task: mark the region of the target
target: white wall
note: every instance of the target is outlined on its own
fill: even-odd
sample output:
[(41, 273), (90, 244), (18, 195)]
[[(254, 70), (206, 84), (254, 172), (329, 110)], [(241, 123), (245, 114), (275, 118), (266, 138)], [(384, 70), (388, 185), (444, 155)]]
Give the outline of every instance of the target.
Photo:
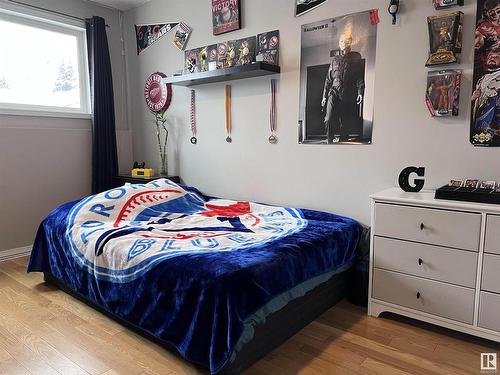
[[(171, 44), (172, 33), (139, 56), (135, 56), (134, 23), (183, 20), (194, 29), (189, 48), (252, 35), (274, 29), (281, 29), (281, 72), (278, 99), (278, 146), (268, 144), (269, 78), (233, 81), (233, 144), (225, 144), (224, 111), (224, 92), (222, 84), (197, 87), (198, 107), (198, 146), (190, 145), (188, 89), (174, 87), (173, 105), (169, 112), (173, 129), (170, 144), (170, 162), (173, 173), (178, 173), (186, 183), (194, 185), (207, 194), (330, 211), (351, 216), (365, 223), (369, 221), (369, 194), (396, 184), (399, 171), (409, 165), (427, 166), (426, 188), (435, 188), (451, 178), (475, 177), (500, 180), (500, 168), (496, 165), (500, 150), (475, 148), (468, 141), (473, 48), (476, 3), (470, 0), (460, 9), (465, 13), (463, 62), (459, 67), (465, 70), (459, 118), (451, 119), (431, 119), (424, 103), (427, 70), (424, 66), (428, 52), (427, 16), (436, 14), (431, 2), (426, 0), (401, 0), (404, 5), (401, 27), (392, 26), (387, 12), (388, 0), (334, 0), (300, 18), (293, 18), (293, 0), (243, 0), (243, 30), (215, 37), (211, 33), (210, 0), (154, 0), (142, 7), (125, 13), (130, 110), (135, 158), (158, 165), (151, 118), (143, 103), (142, 92), (145, 79), (151, 72), (162, 71), (169, 75), (183, 66), (183, 55)], [(367, 9), (379, 7), (381, 22), (378, 30), (373, 145), (360, 146), (340, 145), (335, 146), (297, 145), (297, 126), (299, 87), (300, 25)]]
[[(60, 204), (89, 194), (91, 186), (91, 137), (90, 120), (24, 116), (9, 116), (0, 114), (0, 251), (26, 246), (32, 243), (39, 223), (50, 211)], [(113, 73), (120, 168), (124, 170), (130, 168), (132, 158), (131, 151), (131, 134), (127, 122), (126, 100), (124, 80), (124, 65), (121, 53), (121, 31), (118, 12), (78, 0), (24, 0), (25, 2), (81, 17), (89, 17), (95, 15), (105, 18), (109, 25), (108, 36)]]

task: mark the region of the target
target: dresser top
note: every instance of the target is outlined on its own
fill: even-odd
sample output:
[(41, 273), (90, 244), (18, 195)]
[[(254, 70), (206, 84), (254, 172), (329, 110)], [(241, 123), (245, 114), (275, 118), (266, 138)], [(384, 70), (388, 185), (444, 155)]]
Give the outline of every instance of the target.
[(423, 190), (418, 193), (410, 193), (402, 191), (400, 188), (391, 188), (369, 196), (376, 202), (380, 202), (419, 206), (448, 209), (486, 212), (500, 214), (500, 205), (446, 200), (436, 199), (434, 198), (435, 190)]

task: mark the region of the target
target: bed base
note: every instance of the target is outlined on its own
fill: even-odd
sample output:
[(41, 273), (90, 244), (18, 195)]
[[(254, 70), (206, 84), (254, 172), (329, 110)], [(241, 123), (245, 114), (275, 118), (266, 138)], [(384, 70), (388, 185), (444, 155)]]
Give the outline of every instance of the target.
[[(291, 337), (345, 297), (348, 283), (348, 271), (335, 275), (326, 282), (318, 286), (303, 296), (292, 301), (280, 310), (268, 316), (265, 323), (255, 327), (254, 338), (242, 348), (241, 352), (237, 355), (235, 361), (226, 365), (218, 374), (225, 375), (235, 375), (239, 374)], [(44, 280), (54, 285), (74, 297), (128, 328), (161, 346), (170, 350), (176, 350), (173, 346), (159, 339), (135, 325), (118, 316), (111, 313), (89, 300), (84, 296), (66, 287), (50, 273), (44, 273)]]

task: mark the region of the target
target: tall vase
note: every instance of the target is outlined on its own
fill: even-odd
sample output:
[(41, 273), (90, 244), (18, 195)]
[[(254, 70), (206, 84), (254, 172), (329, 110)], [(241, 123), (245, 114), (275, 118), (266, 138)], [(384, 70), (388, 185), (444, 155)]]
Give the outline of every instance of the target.
[(164, 148), (163, 153), (160, 154), (160, 159), (161, 163), (160, 168), (160, 177), (167, 177), (168, 175), (168, 159), (167, 150), (165, 149)]

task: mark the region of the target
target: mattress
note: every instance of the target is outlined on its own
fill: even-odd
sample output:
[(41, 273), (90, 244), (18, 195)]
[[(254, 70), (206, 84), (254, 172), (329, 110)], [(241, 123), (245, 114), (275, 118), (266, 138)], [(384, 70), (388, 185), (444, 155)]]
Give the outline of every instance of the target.
[(182, 357), (206, 368), (212, 373), (219, 373), (236, 361), (239, 353), (251, 342), (255, 332), (254, 328), (274, 313), (352, 266), (362, 227), (352, 219), (328, 213), (207, 197), (194, 188), (178, 185), (168, 180), (161, 179), (144, 185), (128, 185), (63, 205), (52, 212), (40, 225), (28, 268), (28, 272), (44, 272), (51, 275), (57, 282), (110, 314), (127, 322), (177, 350)]

